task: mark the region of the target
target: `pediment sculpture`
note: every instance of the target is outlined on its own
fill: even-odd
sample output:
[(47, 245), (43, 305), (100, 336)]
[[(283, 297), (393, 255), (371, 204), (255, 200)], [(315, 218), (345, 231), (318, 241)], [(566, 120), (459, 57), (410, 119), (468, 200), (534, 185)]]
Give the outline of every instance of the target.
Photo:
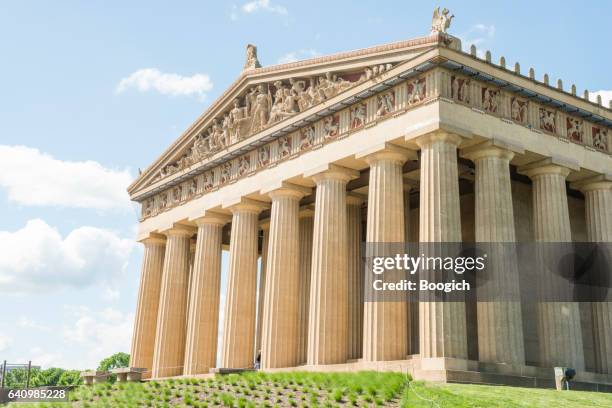
[(393, 64), (382, 64), (371, 67), (367, 67), (360, 72), (345, 73), (329, 72), (318, 77), (300, 78), (290, 78), (286, 80), (278, 80), (272, 83), (263, 83), (252, 86), (242, 95), (233, 100), (231, 109), (213, 120), (209, 127), (197, 134), (193, 142), (178, 160), (166, 165), (158, 171), (155, 180), (159, 180), (186, 168), (207, 158), (225, 148), (255, 134), (280, 121), (291, 117), (331, 98), (348, 89), (383, 73), (391, 68)]

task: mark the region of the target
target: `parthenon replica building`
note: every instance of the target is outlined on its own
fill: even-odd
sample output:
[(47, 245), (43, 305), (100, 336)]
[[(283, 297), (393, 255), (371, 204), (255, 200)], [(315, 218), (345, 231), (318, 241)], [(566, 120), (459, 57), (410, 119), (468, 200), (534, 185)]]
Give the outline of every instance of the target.
[[(280, 65), (260, 66), (255, 45), (248, 45), (246, 63), (236, 81), (128, 188), (132, 199), (142, 205), (139, 236), (144, 252), (131, 352), (131, 366), (147, 369), (145, 377), (157, 378), (208, 373), (215, 370), (252, 368), (257, 354), (261, 351), (261, 369), (340, 370), (378, 369), (410, 372), (414, 377), (435, 380), (551, 386), (555, 367), (573, 367), (578, 373), (575, 380), (595, 389), (612, 389), (612, 303), (566, 303), (556, 312), (521, 309), (521, 305), (490, 302), (373, 302), (364, 300), (364, 268), (361, 249), (363, 242), (612, 242), (612, 109), (565, 85), (505, 61), (493, 62), (490, 52), (463, 51), (459, 39), (447, 33), (451, 18), (445, 10), (435, 13), (429, 36)], [(220, 304), (222, 250), (230, 251), (225, 304)], [(526, 315), (537, 316), (535, 326), (523, 323)], [(225, 312), (222, 327), (218, 327), (221, 306)], [(510, 275), (505, 285), (519, 288)]]

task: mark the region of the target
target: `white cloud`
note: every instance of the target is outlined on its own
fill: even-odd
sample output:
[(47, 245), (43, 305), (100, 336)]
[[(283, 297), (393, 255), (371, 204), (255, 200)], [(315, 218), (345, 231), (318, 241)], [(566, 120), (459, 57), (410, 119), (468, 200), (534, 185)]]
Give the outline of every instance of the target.
[(299, 49), (301, 50), (292, 51), (287, 53), (279, 58), (278, 61), (279, 64), (289, 63), (310, 58), (318, 57), (320, 54), (319, 52), (313, 49)]
[(21, 316), (17, 321), (17, 326), (23, 328), (36, 330), (41, 331), (50, 331), (51, 329), (50, 327), (39, 323), (35, 321), (24, 316)]
[(133, 315), (124, 313), (115, 309), (108, 308), (98, 312), (92, 311), (88, 308), (84, 306), (74, 311), (74, 315), (77, 320), (71, 325), (63, 328), (63, 337), (67, 343), (86, 347), (86, 354), (84, 359), (79, 361), (80, 367), (73, 367), (78, 369), (89, 368), (96, 368), (97, 364), (104, 358), (121, 351), (129, 353), (133, 321)]
[(146, 68), (135, 71), (127, 77), (122, 79), (117, 86), (116, 92), (121, 93), (129, 89), (135, 89), (140, 92), (156, 91), (163, 95), (176, 96), (198, 96), (201, 100), (205, 98), (207, 92), (213, 88), (213, 84), (210, 78), (207, 74), (195, 74), (191, 76), (183, 76), (173, 73), (164, 73), (155, 68)]
[(8, 350), (12, 342), (12, 339), (6, 335), (2, 334), (0, 334), (0, 352), (4, 352), (4, 351)]
[(94, 161), (65, 161), (59, 160), (34, 148), (22, 146), (14, 146), (0, 145), (0, 187), (7, 188), (9, 199), (21, 204), (35, 206), (45, 206), (50, 205), (77, 208), (87, 208), (105, 210), (118, 208), (127, 209), (133, 208), (126, 190), (133, 178), (127, 169), (117, 170), (106, 168)]
[(480, 23), (472, 26), (468, 31), (456, 36), (461, 40), (463, 48), (467, 50), (473, 45), (480, 49), (477, 50), (479, 56), (483, 57), (486, 50), (481, 47), (490, 47), (493, 39), (495, 35), (496, 29), (494, 25), (488, 25)]
[(602, 105), (605, 107), (609, 107), (609, 104), (612, 99), (612, 90), (599, 90), (601, 91), (590, 92), (589, 95), (589, 99), (594, 102), (598, 101), (597, 100), (597, 96), (600, 95), (602, 99)]
[(57, 230), (40, 219), (32, 219), (21, 229), (14, 232), (0, 231), (0, 246), (3, 250), (0, 259), (0, 292), (11, 293), (22, 293), (46, 291), (68, 287), (84, 287), (94, 284), (99, 284), (103, 287), (114, 287), (127, 268), (129, 255), (136, 245), (132, 240), (121, 238), (113, 232), (95, 227), (85, 226), (72, 230), (64, 239)]
[(278, 5), (272, 5), (269, 0), (256, 0), (245, 3), (241, 6), (241, 10), (245, 13), (249, 14), (261, 10), (276, 14), (283, 15), (288, 15), (288, 10), (284, 6)]

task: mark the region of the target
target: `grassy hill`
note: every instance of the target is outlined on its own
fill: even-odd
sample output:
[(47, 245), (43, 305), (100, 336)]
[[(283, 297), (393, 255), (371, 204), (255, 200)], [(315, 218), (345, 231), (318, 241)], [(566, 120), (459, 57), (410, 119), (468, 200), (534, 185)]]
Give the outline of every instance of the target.
[[(492, 386), (449, 384), (435, 384), (409, 381), (403, 374), (370, 372), (348, 373), (320, 373), (291, 372), (274, 374), (254, 373), (236, 374), (206, 379), (174, 379), (142, 383), (106, 384), (78, 387), (71, 395), (72, 406), (77, 407), (294, 407), (468, 407), (502, 407), (506, 408), (570, 406), (581, 407), (612, 407), (612, 394), (532, 389)], [(65, 407), (66, 404), (37, 404), (36, 406)], [(36, 405), (17, 404), (23, 407)]]

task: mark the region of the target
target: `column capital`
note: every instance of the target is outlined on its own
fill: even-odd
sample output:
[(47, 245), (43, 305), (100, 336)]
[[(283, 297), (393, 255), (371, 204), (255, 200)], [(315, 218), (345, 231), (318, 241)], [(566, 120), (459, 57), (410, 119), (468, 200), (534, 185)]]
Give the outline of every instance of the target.
[(361, 194), (350, 192), (348, 192), (346, 197), (346, 201), (347, 205), (361, 205), (365, 202), (367, 201), (367, 196)]
[(563, 176), (564, 178), (568, 176), (572, 170), (579, 170), (579, 166), (574, 161), (567, 159), (555, 157), (550, 157), (522, 166), (518, 168), (518, 173), (523, 174), (532, 179), (536, 178), (542, 175), (555, 175), (555, 174)]
[(239, 212), (247, 212), (259, 214), (262, 210), (271, 208), (269, 203), (242, 197), (236, 199), (224, 202), (222, 207), (229, 209), (233, 214)]
[(311, 203), (307, 205), (303, 206), (299, 209), (299, 218), (315, 217), (314, 216), (315, 212), (314, 211), (314, 207)]
[(474, 162), (482, 158), (496, 157), (502, 159), (512, 160), (516, 153), (524, 153), (523, 149), (519, 147), (498, 139), (492, 139), (482, 143), (462, 149), (461, 148), (460, 155)]
[(435, 131), (416, 138), (415, 141), (417, 145), (421, 148), (425, 147), (435, 142), (439, 142), (440, 141), (445, 142), (459, 146), (463, 140), (462, 137), (456, 134), (445, 131), (439, 130), (440, 131)]
[(145, 237), (138, 240), (138, 241), (146, 245), (165, 245), (166, 241), (166, 239), (165, 235), (156, 233), (150, 233)]
[(285, 181), (281, 181), (270, 185), (260, 190), (260, 194), (266, 194), (272, 199), (279, 197), (294, 197), (300, 199), (305, 196), (311, 194), (312, 190), (311, 188), (298, 185), (290, 183)]
[(182, 224), (175, 223), (173, 226), (160, 232), (167, 237), (174, 236), (180, 236), (189, 237), (195, 234), (195, 228), (191, 226)]
[(304, 173), (304, 177), (311, 177), (316, 184), (323, 180), (333, 179), (347, 182), (351, 180), (359, 177), (359, 171), (352, 169), (329, 163), (321, 166), (316, 167)]
[(207, 225), (218, 225), (222, 226), (231, 221), (231, 217), (228, 215), (209, 211), (205, 211), (204, 215), (193, 220), (196, 224), (199, 227)]
[(588, 191), (608, 190), (612, 189), (612, 174), (603, 174), (576, 181), (570, 184), (570, 188), (579, 190), (584, 193)]
[(371, 147), (355, 155), (355, 159), (363, 159), (370, 165), (375, 162), (381, 160), (389, 160), (403, 163), (409, 160), (417, 160), (417, 152), (395, 145), (388, 143), (382, 143)]

